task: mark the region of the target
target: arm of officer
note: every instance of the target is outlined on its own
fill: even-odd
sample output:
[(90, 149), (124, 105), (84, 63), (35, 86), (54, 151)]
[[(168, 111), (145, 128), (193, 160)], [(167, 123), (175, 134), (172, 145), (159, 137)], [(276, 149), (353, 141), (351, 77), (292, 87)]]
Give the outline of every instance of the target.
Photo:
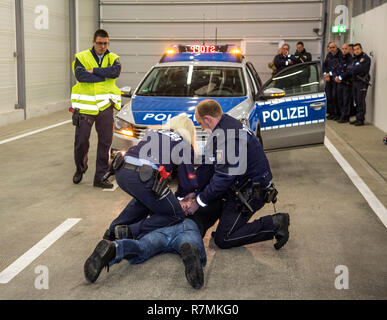
[(89, 73), (77, 58), (76, 57), (74, 64), (74, 72), (76, 79), (80, 82), (93, 83), (102, 82), (106, 80), (104, 78), (94, 74)]
[(109, 78), (114, 79), (119, 77), (121, 70), (121, 64), (119, 60), (119, 58), (117, 58), (114, 62), (112, 66), (108, 67), (100, 68), (94, 68), (93, 70), (93, 74), (105, 78)]
[(371, 61), (371, 59), (367, 56), (366, 55), (363, 62), (356, 62), (352, 70), (353, 74), (353, 75), (368, 74), (370, 69)]
[(281, 60), (281, 55), (276, 55), (274, 58), (274, 64), (277, 69), (281, 69), (281, 67), (285, 66), (285, 62), (282, 58)]
[(178, 188), (175, 194), (178, 199), (179, 200), (183, 199), (185, 196), (197, 190), (198, 188), (198, 183), (193, 165), (189, 164), (181, 164), (179, 165), (178, 166)]

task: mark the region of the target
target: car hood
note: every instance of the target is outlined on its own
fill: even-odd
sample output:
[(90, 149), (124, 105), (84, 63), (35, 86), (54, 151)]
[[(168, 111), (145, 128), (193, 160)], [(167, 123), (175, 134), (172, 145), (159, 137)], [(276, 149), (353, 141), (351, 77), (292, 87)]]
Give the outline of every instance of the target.
[[(193, 120), (196, 105), (201, 101), (210, 98), (206, 97), (162, 97), (136, 96), (132, 98), (131, 105), (131, 110), (134, 122), (137, 124), (150, 125), (163, 123), (170, 118), (182, 113), (185, 113)], [(248, 98), (245, 96), (243, 97), (229, 97), (211, 98), (220, 104), (224, 113), (226, 113), (233, 108)], [(195, 122), (194, 120), (195, 125), (199, 125)]]

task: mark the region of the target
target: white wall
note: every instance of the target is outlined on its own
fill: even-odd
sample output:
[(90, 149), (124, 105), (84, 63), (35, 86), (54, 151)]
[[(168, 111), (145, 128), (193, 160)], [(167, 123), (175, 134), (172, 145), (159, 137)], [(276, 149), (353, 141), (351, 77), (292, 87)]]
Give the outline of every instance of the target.
[(387, 132), (387, 50), (386, 36), (387, 29), (387, 3), (386, 3), (358, 16), (352, 18), (351, 33), (351, 42), (354, 43), (358, 42), (362, 44), (363, 49), (369, 56), (372, 51), (371, 77), (372, 85), (368, 90), (367, 97), (366, 122), (367, 120), (385, 132)]

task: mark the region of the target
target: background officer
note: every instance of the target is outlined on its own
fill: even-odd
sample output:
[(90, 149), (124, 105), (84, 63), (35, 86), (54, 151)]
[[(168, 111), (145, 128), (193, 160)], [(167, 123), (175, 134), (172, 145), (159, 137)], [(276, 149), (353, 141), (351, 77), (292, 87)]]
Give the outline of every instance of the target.
[(73, 86), (71, 95), (72, 107), (74, 113), (73, 118), (73, 124), (76, 125), (74, 148), (74, 155), (76, 171), (73, 177), (73, 183), (78, 184), (81, 180), (88, 167), (87, 163), (88, 159), (89, 141), (92, 126), (95, 122), (98, 136), (98, 145), (97, 152), (96, 169), (94, 177), (94, 187), (112, 188), (113, 184), (102, 180), (109, 167), (110, 150), (113, 134), (113, 107), (120, 111), (121, 103), (121, 92), (115, 83), (121, 71), (121, 65), (119, 61), (119, 56), (113, 53), (108, 50), (109, 40), (108, 34), (105, 30), (99, 29), (94, 33), (93, 48), (81, 52), (76, 54), (72, 66), (73, 72), (78, 82)]
[(358, 43), (354, 45), (354, 56), (353, 63), (351, 67), (347, 72), (352, 75), (353, 87), (353, 92), (354, 98), (356, 105), (356, 120), (349, 122), (353, 125), (360, 126), (364, 125), (365, 116), (366, 110), (366, 96), (368, 87), (370, 84), (370, 74), (369, 74), (371, 63), (371, 59), (367, 54), (363, 52), (361, 44)]
[(293, 55), (289, 54), (289, 46), (288, 44), (284, 44), (281, 49), (282, 49), (274, 58), (274, 65), (276, 69), (276, 73), (278, 73), (285, 68), (296, 63), (296, 59)]
[(294, 57), (296, 61), (296, 63), (300, 63), (312, 61), (312, 56), (309, 52), (308, 53), (304, 47), (304, 43), (301, 41), (300, 40), (297, 44), (296, 48), (296, 52), (294, 53)]
[(328, 53), (325, 60), (323, 64), (323, 71), (325, 83), (325, 89), (327, 100), (327, 119), (334, 120), (339, 120), (340, 116), (340, 112), (338, 104), (337, 91), (337, 84), (334, 80), (338, 75), (340, 71), (340, 66), (341, 52), (333, 41), (328, 44)]
[(350, 108), (352, 92), (352, 78), (347, 72), (348, 68), (352, 65), (353, 59), (349, 52), (349, 47), (347, 44), (343, 44), (341, 48), (342, 54), (340, 61), (340, 70), (339, 74), (335, 78), (335, 82), (339, 83), (337, 86), (338, 103), (340, 110), (341, 117), (338, 121), (340, 123), (344, 123), (349, 122), (350, 112)]
[[(204, 100), (197, 105), (195, 112), (196, 121), (200, 124), (203, 130), (210, 130), (212, 133), (208, 140), (206, 147), (206, 157), (212, 164), (205, 164), (209, 169), (213, 166), (212, 174), (207, 175), (206, 187), (196, 195), (195, 200), (186, 212), (190, 214), (195, 213), (199, 206), (204, 207), (215, 200), (225, 197), (225, 202), (215, 235), (214, 241), (221, 248), (230, 248), (271, 239), (275, 236), (278, 241), (275, 245), (276, 249), (281, 248), (288, 240), (289, 214), (282, 214), (268, 215), (248, 223), (251, 216), (265, 205), (267, 192), (272, 189), (271, 179), (272, 175), (268, 161), (261, 145), (253, 133), (239, 121), (223, 113), (219, 104), (213, 100)], [(244, 203), (236, 193), (237, 189), (246, 196)], [(240, 156), (237, 162), (230, 158), (230, 154)], [(199, 185), (204, 184), (199, 177)], [(244, 191), (251, 189), (251, 193)]]

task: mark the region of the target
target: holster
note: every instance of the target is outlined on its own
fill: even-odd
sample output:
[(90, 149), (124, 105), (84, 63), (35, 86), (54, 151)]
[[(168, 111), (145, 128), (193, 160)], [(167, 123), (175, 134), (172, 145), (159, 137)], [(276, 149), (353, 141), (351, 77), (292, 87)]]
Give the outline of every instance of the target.
[(124, 162), (124, 157), (122, 153), (121, 152), (117, 152), (112, 161), (110, 165), (109, 170), (102, 178), (102, 181), (104, 181), (108, 179), (111, 176), (115, 174), (117, 170), (118, 170), (123, 166)]
[(145, 183), (149, 181), (154, 175), (155, 177), (155, 171), (151, 166), (147, 165), (142, 165), (144, 166), (139, 167), (139, 178), (141, 182)]
[(168, 178), (163, 179), (158, 171), (155, 172), (157, 172), (155, 175), (155, 180), (152, 187), (152, 191), (155, 193), (156, 197), (160, 200), (162, 199), (169, 194), (170, 190), (168, 186)]
[(75, 108), (73, 112), (72, 119), (72, 124), (77, 127), (79, 127), (80, 123), (80, 118), (81, 120), (80, 114), (80, 110), (77, 108)]

